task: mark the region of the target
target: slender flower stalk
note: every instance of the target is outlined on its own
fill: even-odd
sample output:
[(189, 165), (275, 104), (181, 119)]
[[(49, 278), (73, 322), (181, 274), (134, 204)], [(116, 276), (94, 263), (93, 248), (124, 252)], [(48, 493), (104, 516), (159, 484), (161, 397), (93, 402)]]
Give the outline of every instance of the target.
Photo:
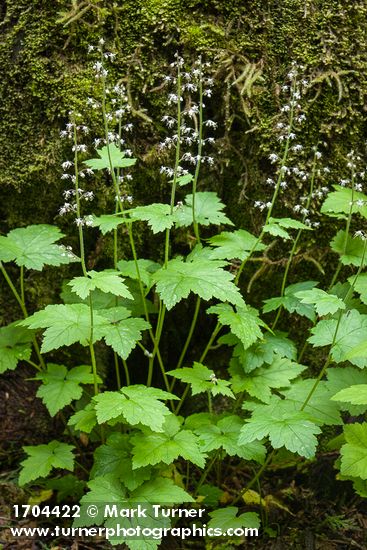
[[(94, 392), (96, 396), (98, 393), (98, 381), (97, 366), (93, 342), (94, 340), (94, 322), (93, 307), (92, 294), (90, 290), (89, 295), (90, 323), (89, 347), (92, 366), (92, 370), (94, 379)], [(74, 171), (76, 210), (77, 220), (81, 220), (81, 210), (79, 188), (78, 142), (77, 129), (75, 119), (73, 122), (74, 144)], [(88, 277), (88, 273), (86, 267), (83, 228), (83, 223), (78, 223), (78, 228), (80, 252), (81, 264), (84, 277)]]
[[(102, 102), (101, 106), (104, 125), (105, 139), (106, 144), (111, 176), (116, 197), (117, 212), (121, 214), (125, 220), (129, 239), (130, 246), (137, 275), (137, 278), (143, 306), (145, 319), (150, 324), (149, 314), (143, 285), (141, 277), (133, 232), (132, 224), (125, 217), (125, 210), (121, 198), (117, 174), (111, 157), (110, 140), (109, 138), (110, 134), (106, 104), (106, 79), (107, 73), (103, 72), (100, 75), (102, 83)], [(155, 346), (155, 336), (151, 328), (149, 330), (149, 334), (155, 349), (156, 349), (156, 354), (161, 368), (162, 374), (165, 373), (163, 362), (158, 347)], [(114, 243), (114, 251), (115, 259), (117, 259), (117, 238)], [(150, 378), (151, 362), (151, 358), (149, 358), (148, 375), (148, 379)]]
[[(281, 187), (283, 179), (291, 142), (294, 137), (292, 131), (295, 115), (295, 108), (296, 106), (294, 100), (292, 99), (289, 111), (289, 118), (288, 133), (286, 139), (277, 180), (271, 202), (268, 205), (268, 209), (265, 221), (262, 229), (258, 237), (254, 243), (248, 254), (241, 263), (234, 281), (237, 286), (239, 284), (239, 280), (245, 266), (258, 246), (264, 236)], [(222, 326), (220, 322), (217, 323), (199, 362), (203, 361), (207, 354)], [(297, 82), (295, 76), (292, 76), (291, 95), (291, 99), (294, 96)], [(179, 407), (182, 407), (182, 402), (180, 400)]]
[[(352, 167), (351, 182), (351, 186), (352, 194), (351, 198), (350, 207), (346, 223), (345, 236), (343, 247), (343, 255), (345, 255), (347, 249), (349, 233), (352, 217), (353, 208), (354, 204), (355, 180), (355, 172)], [(340, 261), (339, 261), (330, 284), (329, 289), (333, 287), (339, 275), (342, 265)]]
[(203, 138), (203, 85), (202, 62), (200, 56), (198, 63), (198, 67), (199, 73), (198, 77), (199, 99), (199, 107), (198, 136), (198, 140), (197, 161), (193, 181), (192, 204), (193, 223), (194, 231), (197, 243), (200, 243), (200, 237), (198, 224), (196, 218), (195, 208), (196, 202), (196, 192), (201, 163), (202, 154)]
[[(320, 382), (325, 374), (332, 360), (332, 350), (336, 342), (342, 317), (343, 317), (343, 310), (340, 310), (338, 316), (337, 322), (334, 333), (333, 338), (327, 359), (314, 384), (304, 402), (300, 410), (304, 410), (311, 398)], [(364, 267), (364, 260), (366, 255), (367, 247), (367, 238), (364, 241), (364, 246), (360, 265), (356, 273), (345, 297), (344, 300), (346, 303), (353, 292), (357, 281), (361, 272)]]
[[(20, 293), (23, 295), (19, 295), (19, 294), (11, 279), (2, 262), (0, 260), (0, 269), (8, 285), (20, 307), (23, 314), (24, 319), (28, 318), (28, 313), (25, 302), (24, 291), (24, 286), (23, 288), (23, 292)], [(32, 339), (32, 343), (39, 362), (39, 365), (30, 361), (27, 361), (38, 370), (41, 370), (46, 368), (45, 362), (40, 350), (36, 337), (33, 334)]]
[[(342, 255), (345, 255), (346, 253), (348, 242), (350, 226), (351, 226), (352, 217), (354, 201), (355, 185), (355, 173), (354, 168), (352, 168), (351, 179), (351, 199), (350, 206), (346, 223), (345, 234), (345, 239), (344, 239)], [(341, 261), (339, 260), (337, 267), (334, 273), (328, 290), (330, 291), (336, 283), (342, 267)], [(298, 362), (301, 362), (307, 349), (308, 345), (307, 338), (302, 347), (298, 357)]]
[[(283, 297), (286, 285), (289, 272), (295, 252), (296, 252), (299, 241), (303, 231), (303, 229), (299, 229), (294, 240), (292, 248), (288, 258), (283, 277), (281, 287), (280, 296)], [(306, 202), (305, 209), (308, 212), (310, 205), (312, 199), (316, 172), (316, 168), (318, 156), (317, 151), (315, 151), (314, 157), (312, 165), (311, 177), (309, 194)], [(274, 330), (280, 317), (283, 308), (282, 305), (278, 308), (277, 314), (271, 328)], [(302, 222), (305, 223), (305, 222), (308, 213), (304, 212)]]

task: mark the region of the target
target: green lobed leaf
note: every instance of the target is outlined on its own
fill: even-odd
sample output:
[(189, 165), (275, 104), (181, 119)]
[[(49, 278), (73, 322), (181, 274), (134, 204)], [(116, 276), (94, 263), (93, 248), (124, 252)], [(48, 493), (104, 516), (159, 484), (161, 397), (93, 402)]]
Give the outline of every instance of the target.
[(80, 260), (74, 254), (63, 246), (54, 243), (64, 236), (58, 228), (54, 226), (43, 224), (39, 225), (30, 225), (24, 228), (19, 228), (12, 230), (5, 236), (0, 236), (0, 261), (8, 262), (15, 261), (18, 266), (23, 266), (29, 269), (42, 270), (45, 265), (57, 266)]
[(217, 508), (222, 497), (225, 492), (213, 485), (207, 484), (203, 484), (199, 489), (198, 496), (197, 494), (197, 499), (200, 504), (204, 506), (208, 506), (210, 509)]
[[(344, 359), (356, 364), (362, 368), (365, 366), (365, 359), (367, 356), (367, 340), (364, 340), (355, 346), (346, 353)], [(362, 336), (365, 338), (365, 335)]]
[(367, 410), (367, 384), (358, 384), (356, 385), (351, 385), (350, 387), (342, 389), (331, 398), (334, 401), (338, 401), (347, 402), (356, 405), (366, 405)]
[[(89, 344), (91, 329), (90, 307), (84, 304), (79, 304), (51, 305), (18, 323), (31, 329), (42, 328), (46, 329), (44, 335), (41, 351), (45, 353), (65, 345), (67, 346), (77, 342), (84, 346)], [(129, 312), (125, 307), (117, 306), (104, 311), (100, 309), (93, 312), (93, 342), (104, 338), (107, 345), (111, 346), (122, 358), (126, 359), (141, 337), (141, 332), (150, 326), (145, 320), (138, 318), (126, 318)]]
[[(161, 267), (158, 263), (151, 260), (145, 259), (138, 259), (137, 262), (139, 271), (140, 278), (146, 287), (150, 287), (152, 283), (151, 281), (152, 275), (155, 272)], [(133, 279), (138, 279), (139, 277), (138, 275), (135, 261), (120, 260), (117, 265), (118, 268), (123, 276), (129, 277)]]
[[(348, 365), (343, 367), (331, 367), (327, 369), (328, 386), (331, 395), (334, 395), (340, 391), (351, 386), (352, 385), (367, 384), (367, 370), (361, 370)], [(366, 407), (355, 405), (353, 405), (346, 402), (337, 403), (339, 409), (349, 411), (349, 413), (355, 416), (364, 413)]]
[(360, 300), (356, 297), (353, 297), (353, 293), (349, 282), (343, 282), (345, 283), (338, 282), (331, 288), (330, 293), (340, 298), (345, 304), (347, 309), (355, 309), (362, 313), (367, 313), (367, 308), (362, 305)]
[(166, 477), (157, 477), (148, 481), (136, 489), (130, 497), (131, 502), (140, 502), (157, 503), (164, 505), (179, 503), (194, 502), (194, 499), (183, 489), (174, 483), (173, 480)]
[(1, 374), (8, 370), (14, 370), (17, 366), (19, 361), (24, 360), (30, 360), (32, 349), (31, 341), (32, 343), (32, 337), (30, 332), (26, 329), (19, 326), (17, 322), (15, 322), (0, 328), (0, 374)]
[(90, 433), (94, 427), (97, 423), (97, 419), (95, 410), (92, 404), (90, 403), (82, 410), (78, 411), (71, 416), (67, 425), (74, 426), (76, 430), (79, 430), (86, 433)]
[[(280, 391), (288, 401), (292, 401), (298, 406), (299, 410), (303, 407), (304, 412), (308, 413), (311, 420), (319, 425), (341, 425), (342, 421), (337, 404), (331, 400), (333, 394), (327, 382), (323, 381), (319, 381), (315, 389), (316, 379), (307, 379), (294, 382), (289, 389)], [(303, 405), (308, 398), (306, 406)], [(311, 390), (313, 392), (310, 398)]]
[(232, 506), (221, 509), (219, 509), (209, 513), (209, 515), (212, 519), (208, 523), (208, 527), (214, 529), (218, 528), (225, 532), (230, 529), (240, 529), (244, 528), (253, 529), (260, 529), (260, 520), (258, 514), (254, 512), (246, 512), (237, 516), (239, 508)]
[(133, 468), (139, 468), (150, 465), (155, 465), (162, 462), (169, 465), (176, 460), (179, 456), (204, 469), (206, 456), (200, 448), (198, 437), (191, 430), (182, 430), (179, 421), (173, 414), (166, 417), (163, 427), (163, 433), (148, 432), (146, 429), (142, 434), (137, 434), (132, 436), (131, 440), (133, 447)]
[[(367, 195), (349, 188), (338, 185), (333, 185), (334, 191), (329, 193), (321, 208), (321, 212), (327, 215), (340, 214), (346, 214), (353, 213), (351, 214), (359, 213), (362, 217), (367, 218)], [(360, 200), (363, 203), (360, 205)]]
[(132, 220), (136, 220), (147, 221), (149, 226), (155, 234), (171, 228), (175, 220), (174, 216), (171, 212), (171, 208), (169, 204), (154, 203), (149, 205), (136, 207), (130, 211), (130, 216)]
[(315, 435), (321, 433), (320, 429), (315, 423), (310, 420), (310, 415), (304, 411), (300, 411), (298, 405), (294, 402), (280, 399), (273, 395), (268, 405), (257, 405), (251, 416), (241, 430), (239, 438), (239, 444), (245, 444), (257, 440), (261, 440), (268, 435), (273, 448), (277, 449), (284, 446), (290, 451), (298, 454), (307, 458), (311, 458), (315, 455), (317, 443)]
[[(184, 186), (193, 181), (194, 177), (192, 174), (184, 174), (182, 175), (177, 177), (176, 179), (176, 183), (180, 186)], [(170, 183), (173, 183), (174, 180), (171, 180)]]
[(270, 217), (267, 224), (264, 227), (264, 232), (269, 233), (274, 236), (278, 236), (284, 239), (290, 239), (292, 238), (286, 229), (294, 229), (311, 230), (312, 228), (297, 220), (290, 218), (274, 218)]
[(126, 223), (128, 220), (120, 215), (114, 214), (110, 214), (112, 215), (93, 216), (93, 227), (98, 227), (102, 233), (104, 235), (113, 230), (119, 228), (117, 227), (123, 223)]
[(84, 299), (88, 297), (90, 292), (96, 289), (98, 289), (106, 293), (110, 293), (116, 296), (132, 299), (133, 297), (124, 283), (120, 273), (116, 271), (107, 270), (98, 272), (94, 270), (87, 272), (87, 276), (75, 277), (68, 283), (72, 289), (80, 298)]
[(125, 487), (130, 491), (134, 491), (138, 487), (145, 481), (151, 478), (151, 467), (146, 467), (133, 470), (132, 465), (130, 435), (118, 433), (114, 432), (109, 436), (105, 444), (99, 446), (94, 453), (94, 463), (91, 472), (91, 477), (102, 477), (108, 475), (112, 475), (122, 482)]
[(250, 372), (266, 363), (270, 365), (275, 360), (276, 356), (283, 357), (293, 360), (297, 360), (297, 349), (293, 341), (288, 338), (285, 332), (275, 331), (275, 333), (268, 332), (264, 334), (262, 339), (246, 349), (237, 337), (230, 333), (220, 337), (217, 341), (221, 344), (226, 344), (234, 347), (232, 361), (238, 362), (244, 372)]
[(125, 168), (133, 166), (136, 162), (136, 159), (132, 158), (126, 158), (124, 152), (118, 147), (113, 143), (109, 143), (108, 146), (106, 145), (97, 151), (99, 158), (95, 158), (83, 161), (87, 166), (93, 170), (97, 170), (106, 169), (110, 170), (111, 164), (113, 168)]
[(266, 450), (263, 444), (258, 441), (254, 441), (243, 445), (239, 444), (238, 439), (238, 435), (243, 425), (243, 420), (236, 415), (230, 415), (223, 418), (215, 418), (211, 419), (207, 422), (200, 422), (196, 425), (194, 425), (193, 430), (199, 438), (203, 452), (209, 452), (223, 448), (227, 454), (231, 456), (238, 456), (246, 460), (254, 460), (259, 463), (263, 464), (266, 454)]
[(254, 342), (262, 337), (260, 326), (265, 327), (265, 323), (259, 318), (257, 310), (247, 305), (242, 307), (238, 307), (236, 312), (229, 304), (220, 304), (211, 307), (206, 311), (209, 313), (213, 313), (218, 315), (218, 321), (223, 325), (229, 325), (231, 331), (241, 342), (245, 350), (254, 343)]
[[(19, 325), (35, 329), (41, 328), (45, 329), (41, 351), (45, 353), (63, 346), (68, 346), (77, 342), (84, 346), (88, 345), (90, 334), (90, 310), (88, 306), (83, 304), (58, 304), (47, 306), (44, 310), (40, 310), (19, 323)], [(106, 319), (94, 311), (93, 321), (94, 325), (94, 341), (99, 340), (103, 335), (103, 330), (107, 323)]]
[(173, 399), (177, 399), (177, 397), (167, 392), (141, 385), (133, 385), (114, 392), (108, 391), (100, 394), (94, 397), (97, 419), (100, 424), (122, 416), (127, 423), (133, 425), (141, 424), (148, 427), (153, 431), (161, 432), (163, 429), (163, 424), (166, 416), (171, 414), (169, 410), (160, 400)]
[(21, 463), (22, 467), (19, 478), (19, 484), (22, 486), (41, 477), (47, 477), (53, 468), (60, 468), (72, 471), (73, 469), (74, 459), (72, 451), (75, 447), (53, 440), (50, 443), (36, 446), (27, 446), (23, 447), (24, 450), (29, 456)]
[(168, 310), (172, 309), (175, 305), (188, 296), (192, 292), (198, 295), (205, 300), (216, 298), (221, 301), (227, 301), (236, 305), (243, 306), (243, 300), (238, 289), (232, 281), (234, 277), (230, 272), (222, 269), (223, 261), (195, 258), (189, 262), (185, 262), (181, 259), (177, 258), (169, 261), (166, 268), (164, 267), (154, 273), (153, 280), (156, 284), (156, 289)]
[[(93, 525), (101, 525), (104, 521), (104, 505), (108, 504), (112, 506), (115, 504), (122, 508), (126, 502), (126, 490), (113, 474), (106, 474), (106, 475), (94, 478), (87, 483), (89, 490), (80, 500), (80, 516), (75, 519), (73, 523), (73, 527), (77, 527)], [(90, 504), (96, 505), (98, 513), (95, 517), (90, 517), (87, 512), (89, 503)]]
[(312, 321), (316, 320), (314, 309), (313, 305), (304, 304), (295, 296), (298, 292), (311, 289), (319, 283), (316, 281), (305, 281), (303, 282), (290, 285), (285, 289), (284, 296), (268, 299), (264, 301), (263, 311), (266, 313), (278, 309), (279, 307), (283, 307), (291, 313), (295, 312), (302, 316), (306, 317)]
[(214, 396), (219, 394), (234, 398), (232, 391), (228, 388), (230, 382), (216, 378), (214, 371), (210, 370), (205, 366), (195, 361), (192, 368), (186, 367), (169, 371), (166, 374), (170, 375), (186, 383), (190, 383), (192, 395), (196, 395), (209, 390)]
[[(131, 315), (136, 316), (144, 315), (145, 312), (138, 282), (128, 278), (124, 283), (133, 297), (132, 299), (117, 297), (110, 293), (105, 293), (97, 289), (91, 292), (92, 301), (94, 310), (102, 310), (110, 309), (113, 307), (126, 307), (129, 311)], [(87, 299), (83, 300), (72, 291), (64, 280), (61, 297), (65, 304), (82, 303), (89, 305), (89, 296)], [(157, 308), (150, 300), (145, 299), (148, 310), (148, 313), (157, 313)]]
[(334, 314), (336, 311), (345, 309), (346, 307), (345, 303), (339, 298), (333, 294), (330, 294), (322, 290), (317, 288), (312, 288), (314, 289), (298, 292), (294, 295), (301, 300), (301, 303), (310, 304), (314, 304), (316, 310), (319, 316), (324, 316), (328, 314)]
[[(195, 220), (198, 224), (206, 226), (213, 224), (218, 225), (222, 224), (233, 225), (233, 224), (222, 211), (225, 207), (215, 192), (197, 192), (195, 195)], [(174, 214), (176, 227), (189, 226), (193, 223), (193, 214), (192, 207), (193, 195), (190, 194), (186, 196), (184, 205), (176, 209)]]
[[(361, 315), (357, 310), (352, 310), (342, 314), (340, 320), (332, 319), (323, 320), (319, 321), (317, 325), (311, 329), (312, 336), (307, 340), (316, 347), (322, 346), (331, 345), (331, 355), (333, 360), (338, 363), (348, 360), (352, 363), (361, 368), (367, 366), (367, 356), (358, 353), (354, 358), (351, 355), (352, 350), (359, 346), (361, 342), (367, 341), (367, 315)], [(338, 327), (336, 339), (335, 333)]]
[(211, 253), (211, 258), (216, 259), (226, 259), (230, 260), (236, 258), (243, 260), (247, 258), (251, 250), (258, 251), (263, 251), (266, 247), (262, 243), (258, 242), (258, 238), (243, 229), (240, 229), (233, 232), (223, 232), (207, 240), (215, 248)]
[(272, 388), (284, 388), (290, 386), (290, 381), (298, 377), (300, 373), (304, 371), (306, 367), (298, 364), (286, 358), (276, 357), (271, 365), (257, 368), (250, 373), (243, 373), (235, 374), (232, 378), (232, 388), (235, 393), (239, 393), (245, 391), (252, 396), (266, 403), (270, 401)]
[(115, 323), (105, 327), (104, 334), (104, 339), (107, 345), (111, 346), (114, 351), (123, 359), (127, 359), (137, 342), (141, 340), (143, 331), (150, 328), (150, 324), (143, 319), (139, 318), (127, 318), (118, 323)]
[(348, 280), (351, 284), (354, 284), (354, 288), (356, 292), (360, 294), (360, 298), (363, 303), (367, 305), (367, 273), (360, 273), (356, 281), (354, 281), (355, 277), (355, 276), (350, 277)]
[(57, 491), (57, 503), (61, 504), (67, 501), (79, 501), (82, 496), (83, 496), (86, 483), (82, 480), (78, 479), (75, 475), (71, 474), (67, 474), (60, 477), (45, 480), (44, 484), (47, 489), (52, 489), (53, 491)]
[[(38, 389), (37, 396), (41, 398), (52, 417), (63, 408), (68, 405), (74, 400), (79, 399), (82, 395), (82, 388), (79, 384), (93, 384), (94, 380), (94, 376), (91, 372), (91, 366), (81, 366), (75, 367), (69, 370), (64, 366), (51, 363), (47, 363), (47, 370), (38, 373), (36, 379), (42, 381), (42, 385)], [(103, 381), (97, 376), (98, 383)]]
[(363, 480), (367, 480), (367, 423), (356, 423), (343, 426), (346, 442), (341, 449), (341, 456), (340, 471), (343, 476), (355, 478), (360, 478)]
[[(360, 237), (353, 237), (345, 232), (344, 230), (340, 230), (333, 239), (330, 244), (332, 250), (338, 254), (339, 254), (341, 263), (344, 265), (349, 265), (360, 266), (361, 264), (364, 253), (364, 248), (365, 244), (363, 239)], [(364, 265), (367, 265), (367, 258), (365, 258)]]

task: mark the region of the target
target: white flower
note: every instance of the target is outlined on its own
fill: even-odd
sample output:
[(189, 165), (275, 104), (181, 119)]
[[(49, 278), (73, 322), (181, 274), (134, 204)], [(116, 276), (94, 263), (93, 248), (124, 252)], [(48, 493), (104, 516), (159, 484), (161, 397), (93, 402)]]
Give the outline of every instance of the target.
[(87, 201), (92, 201), (94, 198), (94, 193), (92, 191), (88, 191), (83, 194), (83, 198)]

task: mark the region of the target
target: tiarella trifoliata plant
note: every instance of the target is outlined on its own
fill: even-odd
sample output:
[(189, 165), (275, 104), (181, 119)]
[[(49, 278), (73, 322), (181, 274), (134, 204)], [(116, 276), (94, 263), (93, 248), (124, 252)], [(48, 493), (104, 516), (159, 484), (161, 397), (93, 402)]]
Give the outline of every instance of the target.
[[(225, 213), (225, 205), (213, 190), (203, 189), (201, 175), (214, 165), (217, 124), (206, 115), (214, 91), (209, 65), (200, 58), (189, 69), (177, 53), (162, 87), (168, 93), (167, 112), (162, 119), (165, 130), (158, 147), (163, 164), (158, 175), (170, 190), (164, 202), (135, 204), (133, 175), (140, 166), (128, 144), (133, 131), (128, 95), (123, 86), (109, 81), (109, 65), (114, 59), (101, 42), (90, 49), (96, 81), (93, 97), (87, 97), (85, 114), (72, 111), (61, 136), (68, 140), (71, 157), (63, 162), (61, 179), (67, 184), (58, 216), (68, 219), (79, 240), (78, 251), (58, 242), (65, 237), (55, 225), (34, 225), (13, 230), (0, 238), (0, 268), (24, 318), (0, 329), (0, 372), (15, 369), (22, 360), (33, 367), (39, 386), (37, 394), (53, 417), (58, 414), (65, 424), (64, 434), (47, 444), (26, 447), (18, 483), (57, 489), (64, 481), (63, 496), (79, 496), (82, 514), (74, 525), (104, 524), (104, 517), (87, 518), (87, 504), (115, 502), (202, 506), (210, 512), (205, 523), (215, 528), (222, 520), (229, 527), (260, 527), (259, 515), (247, 509), (248, 495), (259, 489), (262, 474), (275, 463), (279, 454), (298, 462), (315, 459), (318, 443), (333, 434), (340, 480), (351, 480), (358, 494), (367, 497), (367, 422), (349, 422), (367, 410), (367, 253), (365, 175), (361, 157), (352, 151), (347, 157), (344, 178), (333, 184), (328, 166), (323, 166), (322, 142), (309, 150), (301, 143), (308, 86), (302, 67), (293, 64), (281, 92), (284, 99), (274, 126), (280, 148), (269, 156), (273, 172), (265, 181), (264, 196), (251, 204), (262, 219), (262, 229), (256, 234), (235, 226)], [(69, 264), (73, 277), (64, 283), (59, 302), (34, 313), (27, 310), (28, 271)], [(341, 224), (329, 247), (339, 260), (327, 286), (321, 288), (317, 280), (294, 280), (292, 270), (299, 261), (310, 261), (316, 272), (324, 273), (322, 257), (304, 248), (311, 231), (315, 240), (331, 218)], [(251, 288), (267, 264), (283, 268), (280, 285), (271, 287), (261, 312), (255, 308), (243, 282)], [(90, 263), (86, 243), (94, 237), (111, 238), (113, 254), (103, 270)], [(135, 227), (145, 224), (162, 245), (155, 257), (138, 257)], [(180, 349), (170, 350), (169, 335), (175, 328), (171, 311), (185, 306), (192, 312), (187, 326), (178, 327), (184, 335)], [(63, 349), (75, 345), (85, 349), (83, 364), (59, 364)], [(307, 337), (294, 341), (280, 327), (294, 322), (301, 322)], [(161, 544), (159, 540), (130, 541), (118, 537), (113, 543), (126, 542), (130, 548), (151, 549)], [(239, 471), (240, 486), (225, 482), (220, 469), (230, 464)], [(164, 528), (177, 520), (159, 516), (148, 518), (146, 524)], [(103, 190), (111, 210), (97, 216), (99, 187)], [(87, 112), (99, 117), (99, 136), (92, 137)], [(302, 362), (311, 348), (321, 348), (316, 361)], [(19, 266), (19, 277), (13, 282), (7, 264)], [(293, 190), (304, 190), (297, 203), (292, 205)], [(180, 256), (176, 254), (174, 237), (180, 235)], [(286, 258), (277, 259), (275, 251), (288, 250)], [(209, 339), (205, 342), (194, 337), (200, 330)], [(125, 518), (126, 527), (135, 521)], [(262, 266), (253, 273), (257, 261)]]

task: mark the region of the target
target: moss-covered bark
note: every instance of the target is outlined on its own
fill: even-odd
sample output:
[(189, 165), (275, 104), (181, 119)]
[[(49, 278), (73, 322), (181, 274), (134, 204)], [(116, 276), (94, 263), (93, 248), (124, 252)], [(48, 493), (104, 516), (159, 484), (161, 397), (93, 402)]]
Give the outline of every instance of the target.
[[(160, 120), (165, 108), (164, 93), (151, 90), (158, 86), (176, 48), (189, 59), (200, 53), (211, 61), (216, 83), (215, 96), (207, 108), (220, 125), (217, 134), (220, 152), (216, 169), (203, 175), (202, 187), (216, 188), (229, 206), (229, 214), (237, 224), (256, 227), (261, 222), (249, 216), (249, 207), (254, 199), (267, 197), (263, 183), (273, 171), (267, 155), (279, 147), (274, 131), (274, 124), (279, 114), (279, 88), (293, 60), (303, 64), (312, 84), (307, 101), (308, 118), (301, 139), (306, 148), (323, 141), (327, 142), (325, 153), (331, 172), (328, 183), (336, 180), (344, 169), (345, 153), (352, 148), (360, 150), (366, 133), (367, 56), (366, 52), (367, 4), (365, 0), (347, 3), (337, 0), (290, 0), (276, 1), (208, 0), (204, 1), (154, 0), (91, 0), (89, 4), (78, 2), (39, 0), (7, 0), (0, 9), (2, 40), (0, 47), (0, 65), (2, 69), (0, 119), (0, 171), (2, 230), (37, 222), (58, 222), (69, 235), (75, 232), (56, 216), (64, 185), (60, 180), (60, 162), (69, 155), (58, 135), (69, 110), (81, 107), (94, 84), (94, 78), (87, 61), (87, 45), (96, 43), (101, 35), (117, 50), (116, 75), (128, 84), (135, 113), (135, 152), (140, 159), (133, 192), (138, 201), (166, 200), (167, 184), (156, 174), (161, 161), (156, 147), (161, 129)], [(250, 67), (254, 78), (246, 80), (239, 87), (233, 82)], [(91, 259), (98, 261), (101, 245), (90, 242)], [(141, 234), (141, 240), (147, 253), (147, 242)]]

